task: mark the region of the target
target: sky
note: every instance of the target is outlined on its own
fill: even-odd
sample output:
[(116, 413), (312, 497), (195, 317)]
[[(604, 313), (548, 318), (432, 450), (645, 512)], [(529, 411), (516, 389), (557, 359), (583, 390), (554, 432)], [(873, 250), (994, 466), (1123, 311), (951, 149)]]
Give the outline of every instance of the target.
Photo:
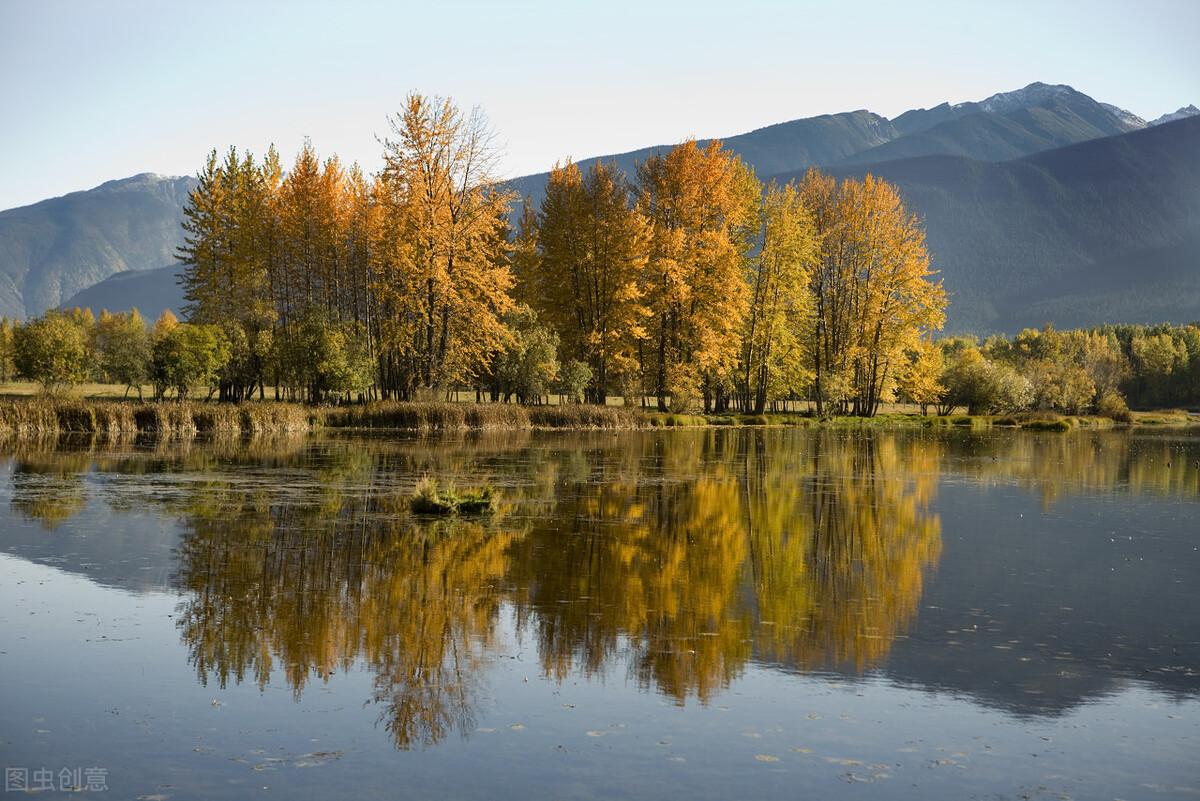
[(556, 2), (292, 2), (0, 0), (0, 210), (140, 173), (195, 174), (208, 150), (236, 145), (260, 153), (274, 142), (287, 163), (307, 136), (319, 151), (376, 170), (389, 119), (409, 91), (452, 97), (461, 107), (482, 106), (496, 132), (507, 176), (539, 172), (565, 157), (582, 158), (697, 137), (726, 136), (794, 118), (865, 108), (890, 117), (910, 108), (982, 98), (1038, 81), (1066, 84), (1149, 119), (1200, 100), (1200, 0), (985, 2), (981, 0), (823, 2), (560, 0)]

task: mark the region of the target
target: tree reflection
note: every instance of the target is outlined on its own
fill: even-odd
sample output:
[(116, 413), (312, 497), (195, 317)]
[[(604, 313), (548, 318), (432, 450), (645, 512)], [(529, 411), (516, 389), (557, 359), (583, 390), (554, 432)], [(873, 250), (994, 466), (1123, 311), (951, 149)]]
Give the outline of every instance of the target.
[(415, 523), (396, 505), (395, 495), (381, 495), (365, 503), (348, 502), (335, 509), (326, 503), (274, 505), (265, 497), (249, 497), (236, 504), (215, 504), (193, 514), (180, 554), (179, 586), (187, 593), (178, 622), (200, 680), (220, 682), (253, 680), (264, 688), (278, 669), (298, 697), (312, 678), (326, 680), (360, 660), (376, 674), (374, 700), (382, 705), (381, 719), (398, 748), (432, 745), (454, 730), (464, 734), (473, 730), (473, 694), (482, 663), (492, 645), (501, 600), (494, 588), (505, 572), (513, 533), (466, 521)]
[[(804, 448), (769, 449), (761, 435), (712, 431), (686, 439), (646, 440), (651, 453), (636, 453), (606, 464), (609, 471), (563, 488), (551, 513), (519, 542), (513, 562), (514, 601), (536, 629), (544, 673), (561, 680), (575, 668), (586, 675), (600, 672), (616, 650), (631, 651), (630, 669), (641, 685), (655, 687), (681, 704), (691, 695), (706, 703), (755, 657), (806, 669), (848, 663), (860, 671), (876, 665), (915, 616), (926, 571), (936, 562), (940, 548), (940, 523), (927, 509), (934, 493), (940, 447), (933, 441), (912, 441), (900, 449), (892, 439), (840, 439), (832, 433), (803, 441)], [(655, 467), (639, 474), (637, 464)]]
[[(1110, 432), (1049, 437), (1007, 433), (735, 430), (716, 429), (655, 434), (485, 437), (399, 441), (336, 439), (115, 450), (95, 445), (70, 451), (14, 453), (11, 506), (23, 515), (52, 523), (82, 509), (88, 471), (109, 474), (98, 495), (115, 509), (152, 503), (187, 526), (177, 554), (181, 634), (201, 682), (285, 682), (298, 698), (310, 684), (361, 665), (372, 672), (381, 721), (398, 748), (426, 747), (473, 729), (487, 663), (504, 647), (507, 615), (535, 641), (543, 675), (555, 681), (625, 669), (634, 682), (680, 703), (712, 701), (754, 661), (800, 670), (866, 671), (880, 666), (915, 621), (926, 581), (941, 557), (941, 520), (932, 508), (940, 478), (950, 472), (982, 482), (1007, 481), (1039, 488), (1048, 504), (1060, 493), (1083, 491), (1161, 492), (1195, 497), (1200, 470), (1172, 442)], [(421, 520), (407, 512), (407, 489), (420, 475), (500, 486), (506, 514), (477, 519)]]

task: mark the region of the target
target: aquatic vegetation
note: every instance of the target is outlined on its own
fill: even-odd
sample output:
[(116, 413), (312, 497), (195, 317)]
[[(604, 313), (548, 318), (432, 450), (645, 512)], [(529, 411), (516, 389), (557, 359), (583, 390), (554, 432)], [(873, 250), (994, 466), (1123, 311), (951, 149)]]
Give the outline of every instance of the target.
[(1034, 431), (1061, 432), (1069, 431), (1074, 427), (1075, 421), (1072, 417), (1065, 417), (1052, 413), (1037, 413), (1018, 417), (1022, 429)]
[(26, 437), (50, 434), (72, 433), (123, 436), (150, 434), (162, 436), (229, 435), (308, 432), (314, 427), (316, 420), (308, 407), (296, 404), (268, 402), (243, 403), (239, 405), (199, 402), (170, 402), (148, 403), (93, 399), (58, 399), (47, 397), (32, 397), (0, 401), (0, 433)]
[(425, 476), (419, 480), (410, 501), (410, 509), (417, 514), (440, 515), (467, 514), (480, 514), (491, 511), (496, 497), (491, 487), (476, 488), (459, 491), (452, 486), (443, 486), (435, 479)]
[(527, 409), (531, 424), (536, 428), (577, 429), (632, 429), (648, 427), (645, 416), (636, 409), (588, 404), (563, 405), (532, 407)]

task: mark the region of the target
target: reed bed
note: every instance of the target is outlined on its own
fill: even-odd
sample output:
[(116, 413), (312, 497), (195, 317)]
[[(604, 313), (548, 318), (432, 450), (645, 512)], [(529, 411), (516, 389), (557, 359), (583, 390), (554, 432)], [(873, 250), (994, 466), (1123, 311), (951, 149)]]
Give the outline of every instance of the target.
[(528, 408), (528, 416), (533, 427), (552, 429), (595, 430), (614, 430), (646, 428), (650, 426), (647, 416), (637, 410), (618, 407), (580, 404), (574, 405), (540, 406)]
[(322, 421), (324, 425), (331, 428), (439, 431), (550, 429), (629, 429), (646, 427), (646, 418), (635, 411), (612, 407), (584, 405), (530, 407), (502, 403), (479, 404), (444, 402), (411, 402), (385, 401), (358, 406), (347, 406), (325, 410)]
[[(802, 414), (754, 415), (669, 414), (615, 406), (578, 405), (526, 406), (499, 403), (417, 402), (386, 401), (342, 407), (316, 408), (289, 402), (248, 402), (238, 405), (199, 401), (146, 403), (120, 400), (37, 397), (0, 398), (0, 436), (16, 436), (23, 439), (64, 434), (97, 434), (115, 438), (148, 435), (160, 437), (227, 437), (307, 433), (317, 427), (353, 430), (401, 430), (430, 432), (525, 431), (537, 429), (568, 430), (622, 430), (708, 426), (814, 425), (896, 427), (905, 426), (985, 428), (1002, 427), (1044, 431), (1067, 431), (1077, 427), (1107, 427), (1114, 424), (1109, 418), (1060, 416), (1046, 411), (1003, 416), (961, 415), (938, 417), (886, 414), (871, 418), (836, 418), (822, 421)], [(1185, 413), (1161, 413), (1160, 417), (1140, 413), (1135, 421), (1142, 424), (1187, 424), (1195, 421)]]
[(187, 403), (168, 402), (146, 403), (102, 400), (87, 400), (34, 397), (0, 401), (0, 434), (25, 438), (62, 434), (99, 434), (114, 438), (139, 435), (190, 437), (198, 434), (218, 436), (306, 432), (313, 427), (314, 417), (306, 407), (283, 403), (258, 403), (239, 406), (203, 402)]
[(449, 431), (479, 429), (522, 429), (532, 427), (525, 407), (505, 404), (476, 405), (447, 402), (420, 402), (382, 401), (363, 405), (338, 407), (325, 410), (322, 421), (325, 426), (333, 428), (438, 431)]

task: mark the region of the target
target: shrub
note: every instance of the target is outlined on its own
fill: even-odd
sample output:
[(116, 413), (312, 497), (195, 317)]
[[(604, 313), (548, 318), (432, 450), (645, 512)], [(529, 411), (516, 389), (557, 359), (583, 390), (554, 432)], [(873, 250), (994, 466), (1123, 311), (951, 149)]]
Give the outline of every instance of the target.
[(1102, 392), (1096, 403), (1096, 411), (1098, 415), (1111, 419), (1117, 422), (1128, 423), (1132, 422), (1133, 418), (1124, 397), (1117, 390), (1109, 389)]

